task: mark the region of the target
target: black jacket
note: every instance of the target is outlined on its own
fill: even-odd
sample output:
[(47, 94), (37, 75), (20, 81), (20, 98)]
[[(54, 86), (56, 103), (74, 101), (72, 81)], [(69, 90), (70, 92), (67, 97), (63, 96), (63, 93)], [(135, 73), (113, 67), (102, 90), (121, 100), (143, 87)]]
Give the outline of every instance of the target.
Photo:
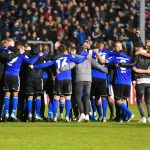
[[(131, 67), (136, 66), (136, 68), (141, 69), (147, 70), (150, 66), (150, 58), (140, 55), (136, 55), (131, 63), (119, 64), (121, 67)], [(142, 73), (134, 73), (134, 79), (145, 78), (150, 78), (150, 74)]]
[(20, 54), (20, 51), (19, 50), (14, 53), (10, 54), (9, 54), (6, 52), (4, 52), (0, 50), (0, 80), (2, 77), (4, 72), (5, 64), (7, 60), (11, 60), (16, 57)]

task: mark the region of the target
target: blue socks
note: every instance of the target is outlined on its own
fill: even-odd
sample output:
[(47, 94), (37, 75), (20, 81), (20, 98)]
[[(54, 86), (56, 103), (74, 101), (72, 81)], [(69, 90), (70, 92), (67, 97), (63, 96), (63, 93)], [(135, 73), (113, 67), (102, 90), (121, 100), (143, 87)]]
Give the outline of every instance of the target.
[(59, 101), (57, 99), (53, 99), (53, 110), (54, 118), (57, 118), (57, 114), (58, 106)]
[(3, 116), (7, 113), (9, 113), (9, 107), (10, 97), (5, 96), (4, 98), (3, 109), (2, 113), (2, 117), (5, 117)]
[(122, 109), (123, 110), (129, 115), (127, 116), (131, 116), (133, 114), (131, 112), (123, 102), (119, 104)]
[(52, 118), (53, 110), (53, 105), (51, 99), (48, 106), (48, 118)]
[(13, 97), (12, 106), (12, 112), (16, 117), (16, 112), (18, 104), (18, 97)]
[(111, 102), (107, 104), (109, 104), (110, 113), (111, 114), (109, 115), (114, 117), (114, 104), (115, 103)]
[(99, 117), (102, 117), (102, 113), (101, 104), (97, 103), (97, 109)]
[(106, 119), (107, 107), (107, 102), (106, 98), (102, 98), (102, 103), (103, 113), (103, 117), (105, 117)]
[(91, 102), (93, 113), (93, 115), (96, 111), (96, 101), (93, 97), (91, 100)]
[(27, 102), (28, 110), (28, 114), (32, 113), (32, 99), (28, 99)]
[(40, 116), (41, 103), (41, 99), (36, 99), (36, 115)]
[(60, 114), (62, 114), (64, 109), (64, 103), (66, 102), (61, 102), (60, 100)]
[(67, 100), (66, 98), (66, 117), (69, 117), (70, 112), (71, 108), (71, 100), (69, 99)]

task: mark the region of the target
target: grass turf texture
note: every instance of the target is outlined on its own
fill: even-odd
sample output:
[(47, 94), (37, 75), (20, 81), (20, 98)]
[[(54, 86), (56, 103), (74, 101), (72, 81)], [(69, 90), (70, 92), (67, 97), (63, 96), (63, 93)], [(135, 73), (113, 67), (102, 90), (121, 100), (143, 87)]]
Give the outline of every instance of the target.
[(73, 150), (71, 149), (80, 150), (150, 150), (150, 123), (142, 124), (136, 123), (140, 117), (136, 105), (132, 106), (130, 104), (130, 108), (136, 116), (133, 121), (129, 123), (121, 123), (111, 122), (103, 123), (99, 122), (81, 123), (77, 123), (73, 122), (69, 123), (59, 122), (55, 123), (39, 122), (30, 123), (12, 122), (0, 123), (0, 150), (39, 150), (37, 149), (44, 150)]

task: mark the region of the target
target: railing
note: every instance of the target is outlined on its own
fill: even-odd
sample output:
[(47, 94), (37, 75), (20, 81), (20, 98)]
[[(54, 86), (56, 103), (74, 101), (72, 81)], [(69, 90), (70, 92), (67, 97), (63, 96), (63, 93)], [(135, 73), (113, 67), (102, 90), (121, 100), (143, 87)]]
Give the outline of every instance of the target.
[(27, 40), (28, 44), (34, 44), (32, 45), (39, 44), (46, 44), (50, 45), (51, 54), (54, 54), (54, 45), (52, 41), (40, 41), (28, 40), (28, 42)]

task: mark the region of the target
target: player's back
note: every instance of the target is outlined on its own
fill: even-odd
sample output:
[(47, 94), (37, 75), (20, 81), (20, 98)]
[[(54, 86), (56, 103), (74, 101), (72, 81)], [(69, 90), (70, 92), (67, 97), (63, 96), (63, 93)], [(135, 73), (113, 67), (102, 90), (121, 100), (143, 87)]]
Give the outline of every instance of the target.
[[(131, 68), (117, 67), (116, 70), (116, 76), (115, 83), (118, 84), (131, 84), (132, 79), (131, 74), (132, 69)], [(116, 56), (116, 63), (126, 63), (131, 62), (131, 58), (126, 55), (122, 53), (121, 54), (120, 56)]]
[[(65, 55), (64, 55), (56, 60), (54, 61), (54, 65), (57, 71), (57, 69), (59, 69), (64, 66), (70, 63), (71, 61), (70, 62), (70, 57), (72, 57), (71, 54), (67, 54)], [(71, 76), (71, 70), (66, 71), (57, 73), (56, 78), (58, 80), (71, 80), (72, 79)]]
[(22, 55), (21, 53), (19, 56), (15, 58), (10, 61), (9, 60), (6, 64), (6, 68), (5, 73), (6, 75), (17, 76), (19, 75), (21, 65), (23, 61), (21, 57)]

